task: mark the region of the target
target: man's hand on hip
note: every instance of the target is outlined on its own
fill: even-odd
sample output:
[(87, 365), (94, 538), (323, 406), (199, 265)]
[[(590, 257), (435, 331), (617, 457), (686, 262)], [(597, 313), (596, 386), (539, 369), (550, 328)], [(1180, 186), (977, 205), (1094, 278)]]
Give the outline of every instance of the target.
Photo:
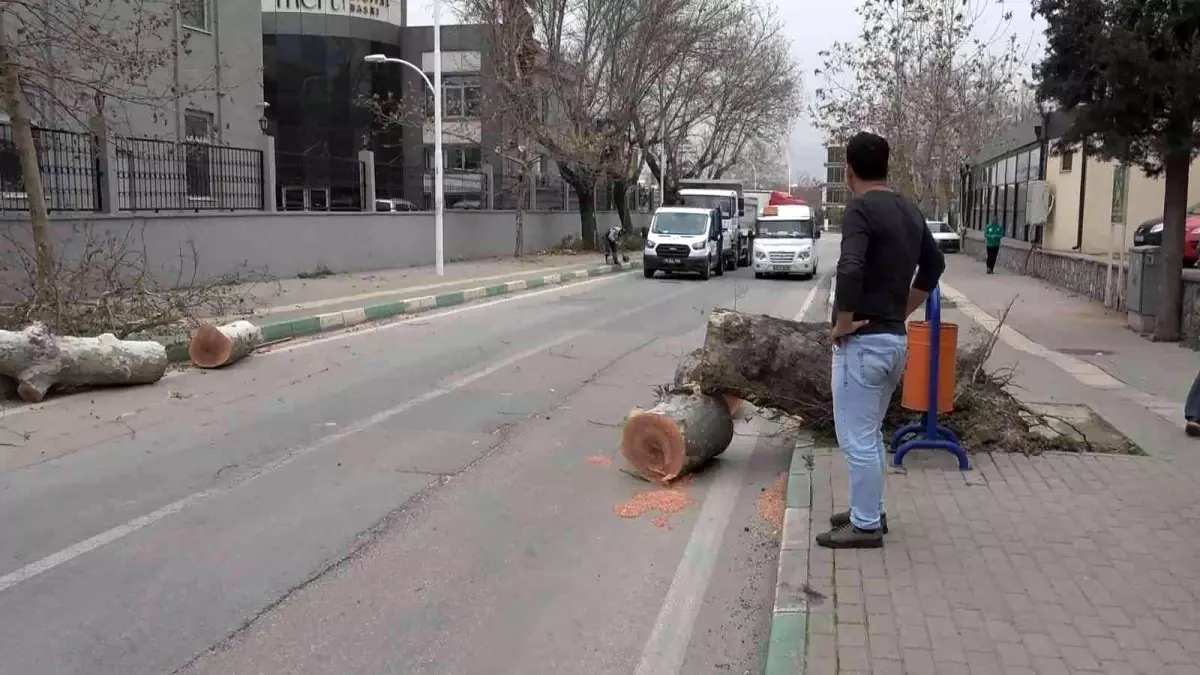
[(864, 326), (868, 324), (869, 320), (854, 320), (852, 312), (838, 312), (836, 321), (831, 331), (831, 341), (836, 345), (841, 346), (843, 338), (854, 333)]

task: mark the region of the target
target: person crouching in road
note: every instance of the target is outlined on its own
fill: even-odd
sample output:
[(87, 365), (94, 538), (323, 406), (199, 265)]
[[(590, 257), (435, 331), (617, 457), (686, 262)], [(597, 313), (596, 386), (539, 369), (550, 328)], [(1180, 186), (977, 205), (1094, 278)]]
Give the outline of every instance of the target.
[(848, 140), (846, 178), (854, 197), (845, 207), (836, 288), (831, 379), (836, 437), (844, 454), (849, 476), (849, 511), (832, 515), (832, 530), (816, 537), (817, 544), (829, 548), (881, 548), (887, 529), (883, 500), (886, 460), (882, 426), (887, 409), (904, 370), (907, 353), (906, 320), (923, 303), (937, 284), (946, 264), (922, 213), (912, 202), (890, 189), (887, 183), (890, 148), (885, 138), (864, 131)]
[[(620, 253), (622, 228), (619, 225), (615, 225), (610, 229), (605, 238), (606, 263), (614, 265), (621, 263)], [(624, 261), (628, 261), (627, 255)]]
[(986, 251), (986, 262), (987, 274), (994, 274), (994, 269), (998, 256), (1003, 236), (1003, 227), (997, 222), (991, 219), (985, 227), (984, 232)]

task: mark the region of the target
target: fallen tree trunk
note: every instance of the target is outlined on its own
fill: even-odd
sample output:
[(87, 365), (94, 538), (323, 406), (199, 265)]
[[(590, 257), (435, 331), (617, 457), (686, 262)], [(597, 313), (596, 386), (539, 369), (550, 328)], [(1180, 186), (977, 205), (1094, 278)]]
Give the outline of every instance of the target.
[(51, 388), (57, 386), (101, 386), (146, 384), (158, 381), (165, 373), (168, 363), (165, 347), (159, 343), (150, 341), (124, 341), (109, 333), (96, 337), (63, 337), (52, 335), (43, 323), (35, 323), (20, 332), (0, 331), (0, 375), (11, 377), (17, 384), (17, 394), (24, 401), (30, 403), (40, 402)]
[(201, 368), (217, 368), (229, 365), (245, 357), (264, 342), (261, 328), (248, 321), (237, 321), (220, 327), (210, 324), (201, 325), (193, 334), (189, 344), (188, 354), (193, 364)]
[(803, 420), (808, 426), (821, 426), (826, 419), (832, 425), (831, 359), (830, 326), (825, 323), (802, 323), (764, 315), (744, 314), (718, 308), (710, 314), (704, 347), (700, 353), (686, 357), (676, 373), (676, 378), (689, 377), (698, 384), (704, 393), (740, 398), (762, 408), (776, 409)]
[(648, 479), (664, 485), (702, 467), (726, 450), (732, 441), (734, 433), (733, 420), (725, 398), (688, 392), (674, 392), (669, 394), (650, 410), (634, 410), (625, 421), (621, 443), (621, 452), (632, 468)]

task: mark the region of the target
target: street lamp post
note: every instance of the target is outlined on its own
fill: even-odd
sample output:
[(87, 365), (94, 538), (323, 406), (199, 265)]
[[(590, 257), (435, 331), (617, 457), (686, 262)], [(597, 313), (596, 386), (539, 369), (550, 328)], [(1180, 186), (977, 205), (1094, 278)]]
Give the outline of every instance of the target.
[(374, 54), (363, 57), (366, 63), (389, 63), (403, 65), (417, 72), (433, 92), (434, 102), (435, 150), (435, 184), (434, 188), (435, 212), (435, 242), (436, 272), (438, 276), (444, 276), (444, 166), (442, 128), (441, 68), (439, 2), (435, 2), (434, 73), (433, 81), (417, 66), (405, 60), (380, 54)]
[(441, 35), (441, 21), (440, 16), (441, 0), (433, 0), (434, 34), (434, 80), (432, 84), (434, 94), (435, 116), (435, 199), (436, 208), (435, 228), (436, 271), (439, 277), (444, 274), (443, 263), (444, 239), (443, 221), (444, 207), (444, 156), (442, 147), (443, 141), (442, 68)]

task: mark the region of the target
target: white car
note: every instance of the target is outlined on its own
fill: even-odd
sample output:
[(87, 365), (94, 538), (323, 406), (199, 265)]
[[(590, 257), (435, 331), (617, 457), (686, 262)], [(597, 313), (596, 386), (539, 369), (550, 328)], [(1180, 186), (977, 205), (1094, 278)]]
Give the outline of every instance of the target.
[(645, 278), (652, 278), (657, 271), (661, 271), (666, 275), (677, 273), (698, 273), (703, 280), (708, 280), (711, 275), (723, 276), (725, 269), (722, 253), (722, 213), (717, 208), (661, 207), (656, 211), (647, 235), (643, 257), (643, 269)]
[(927, 220), (927, 224), (940, 250), (944, 252), (953, 253), (959, 252), (961, 248), (961, 239), (959, 234), (945, 221), (939, 221)]
[(817, 274), (819, 263), (819, 255), (816, 241), (820, 236), (820, 230), (815, 226), (811, 207), (799, 205), (767, 206), (757, 221), (753, 244), (753, 265), (756, 278), (763, 278), (770, 275), (801, 275), (809, 279)]

